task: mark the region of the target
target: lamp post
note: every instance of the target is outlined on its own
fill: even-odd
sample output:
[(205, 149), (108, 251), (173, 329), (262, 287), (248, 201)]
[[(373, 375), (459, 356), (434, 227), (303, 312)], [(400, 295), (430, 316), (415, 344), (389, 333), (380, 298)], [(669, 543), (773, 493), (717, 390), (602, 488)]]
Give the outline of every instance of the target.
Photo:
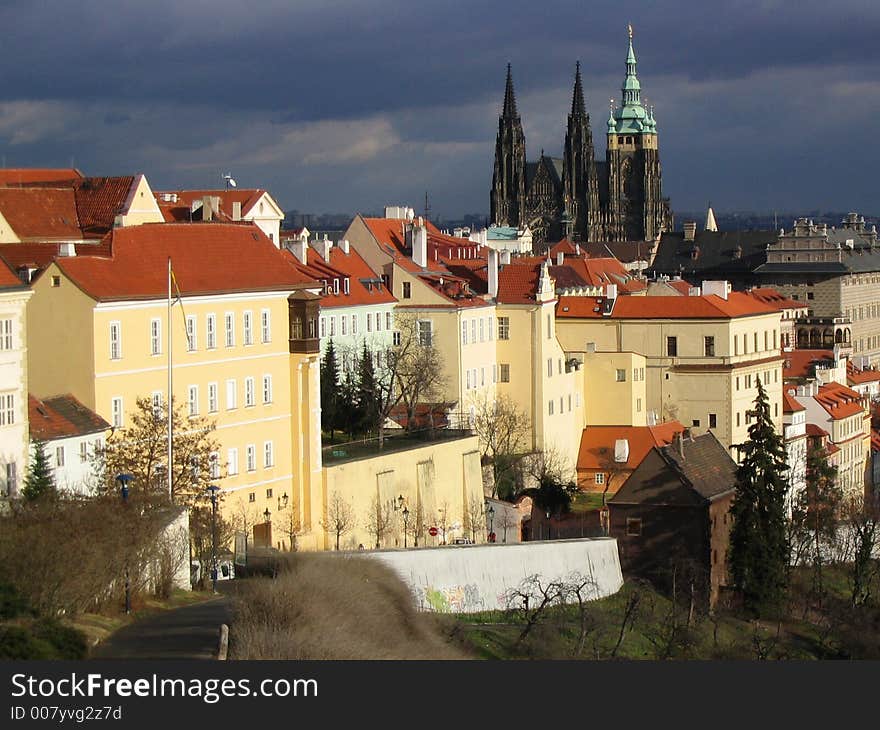
[(550, 540), (551, 538), (551, 514), (550, 509), (546, 510), (547, 528), (547, 539)]
[(495, 510), (493, 505), (489, 504), (488, 509), (485, 511), (489, 519), (489, 541), (494, 543), (494, 520)]
[(211, 570), (212, 592), (217, 595), (218, 564), (217, 559), (217, 509), (218, 493), (221, 489), (216, 485), (209, 485), (206, 490), (209, 494), (212, 506), (212, 566)]
[[(129, 493), (129, 484), (133, 479), (132, 474), (121, 473), (116, 476), (116, 481), (119, 483), (121, 496), (123, 503), (127, 509)], [(126, 614), (131, 614), (130, 574), (128, 563), (128, 557), (126, 554), (125, 571), (125, 602), (124, 606)]]
[(288, 494), (285, 492), (283, 495), (278, 497), (278, 504), (277, 511), (279, 512), (287, 508), (289, 500)]
[(402, 513), (404, 525), (404, 548), (407, 549), (407, 538), (408, 524), (409, 512), (408, 508), (404, 505)]

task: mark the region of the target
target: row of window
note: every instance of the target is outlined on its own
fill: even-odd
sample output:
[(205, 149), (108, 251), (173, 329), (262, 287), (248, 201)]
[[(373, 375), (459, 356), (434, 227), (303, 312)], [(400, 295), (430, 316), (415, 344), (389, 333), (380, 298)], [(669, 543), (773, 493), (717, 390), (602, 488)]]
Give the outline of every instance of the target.
[[(63, 444), (55, 447), (55, 467), (59, 468), (65, 466), (66, 462), (66, 448)], [(84, 441), (79, 444), (78, 454), (79, 453), (79, 463), (86, 463), (89, 458), (89, 446), (88, 442)], [(97, 439), (94, 447), (96, 451), (100, 451), (103, 447), (103, 439)]]
[[(320, 318), (320, 338), (337, 337), (337, 318), (339, 326), (338, 336), (358, 335), (360, 326), (360, 314), (354, 313), (349, 315), (328, 315)], [(393, 316), (391, 311), (372, 313), (368, 312), (364, 314), (366, 328), (366, 332), (370, 333), (374, 331), (379, 332), (384, 330), (389, 331), (393, 329)]]
[(0, 350), (5, 351), (9, 351), (13, 349), (13, 319), (2, 319), (0, 322)]
[(11, 393), (0, 394), (0, 426), (9, 426), (15, 424), (15, 394)]
[[(759, 345), (763, 342), (763, 351), (778, 350), (778, 330), (763, 330), (763, 341), (757, 332), (751, 333), (751, 338), (745, 332), (741, 336), (733, 335), (734, 355), (750, 353), (750, 343), (752, 347), (751, 352), (759, 352)], [(678, 336), (666, 336), (666, 356), (675, 357), (679, 356)], [(703, 356), (712, 357), (716, 356), (715, 336), (703, 336)]]
[[(762, 377), (761, 381), (764, 386), (771, 382), (771, 372), (773, 382), (778, 384), (779, 378), (779, 369), (775, 369), (772, 371), (764, 371), (763, 374), (755, 374), (755, 378), (754, 385), (757, 386), (757, 378)], [(740, 391), (741, 381), (742, 377), (742, 384), (745, 389), (750, 389), (753, 385), (753, 377), (751, 373), (743, 376), (736, 376), (735, 381), (735, 387), (736, 391)]]
[[(633, 382), (640, 382), (645, 380), (645, 368), (634, 368), (632, 375)], [(616, 382), (626, 382), (627, 369), (616, 369)]]
[[(572, 397), (570, 393), (566, 398), (560, 395), (559, 402), (559, 413), (561, 414), (565, 412), (565, 404), (567, 401), (567, 409), (570, 413), (572, 409)], [(555, 412), (555, 399), (548, 400), (548, 414), (552, 416)], [(579, 393), (575, 392), (574, 407), (580, 407)]]
[[(122, 323), (117, 320), (109, 323), (110, 355), (111, 360), (118, 360), (123, 357), (122, 340)], [(162, 320), (154, 317), (150, 322), (150, 355), (161, 355), (163, 351)], [(227, 348), (235, 347), (237, 342), (236, 317), (234, 313), (224, 313), (224, 343)], [(217, 349), (217, 322), (215, 314), (211, 313), (205, 317), (205, 349)], [(254, 319), (252, 311), (245, 311), (242, 315), (242, 344), (246, 346), (254, 344)], [(186, 323), (187, 350), (191, 352), (198, 350), (197, 316), (187, 315)], [(271, 313), (269, 309), (263, 309), (260, 314), (260, 341), (264, 344), (271, 342)]]
[[(244, 450), (244, 467), (247, 472), (254, 472), (257, 468), (257, 448), (255, 444), (247, 444)], [(239, 451), (237, 447), (227, 449), (227, 475), (232, 476), (240, 474)], [(264, 441), (262, 454), (263, 468), (269, 468), (274, 467), (274, 441)], [(215, 452), (211, 454), (210, 463), (211, 478), (216, 479), (220, 477), (219, 454)]]
[[(486, 367), (468, 369), (465, 371), (466, 377), (465, 383), (466, 390), (475, 389), (486, 385)], [(510, 382), (510, 365), (506, 363), (492, 365), (492, 383), (500, 382), (505, 383)]]
[[(736, 426), (740, 427), (743, 422), (747, 425), (751, 424), (752, 420), (754, 419), (755, 415), (753, 410), (746, 410), (741, 416), (740, 412), (736, 412)], [(774, 418), (779, 417), (779, 404), (774, 402)]]
[[(462, 345), (473, 344), (479, 342), (492, 341), (494, 338), (494, 324), (492, 315), (468, 320), (463, 319), (461, 325), (461, 335)], [(509, 330), (509, 321), (507, 327)]]

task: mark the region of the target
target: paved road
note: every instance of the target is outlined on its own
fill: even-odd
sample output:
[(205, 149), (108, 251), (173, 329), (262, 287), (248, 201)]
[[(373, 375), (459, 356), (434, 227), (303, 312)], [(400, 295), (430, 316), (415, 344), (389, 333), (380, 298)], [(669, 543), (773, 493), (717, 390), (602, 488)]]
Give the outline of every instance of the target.
[(228, 597), (222, 596), (202, 603), (162, 612), (130, 624), (110, 636), (92, 652), (91, 658), (100, 659), (215, 659), (218, 646), (220, 624), (230, 621), (230, 606)]

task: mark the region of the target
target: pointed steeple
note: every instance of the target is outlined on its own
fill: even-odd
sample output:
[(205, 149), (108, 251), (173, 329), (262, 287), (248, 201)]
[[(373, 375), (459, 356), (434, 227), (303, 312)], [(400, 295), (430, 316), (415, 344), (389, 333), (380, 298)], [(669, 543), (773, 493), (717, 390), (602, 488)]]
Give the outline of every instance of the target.
[(580, 64), (578, 60), (576, 63), (576, 74), (572, 100), (571, 116), (586, 116), (585, 102), (582, 85), (580, 70)]
[(710, 202), (708, 208), (707, 217), (705, 226), (705, 230), (708, 231), (717, 232), (718, 228), (713, 209)]
[(503, 106), (502, 117), (510, 119), (515, 119), (519, 116), (517, 111), (516, 102), (512, 79), (511, 64), (507, 63), (507, 70), (506, 86)]
[(628, 25), (628, 35), (629, 39), (628, 48), (628, 53), (626, 63), (626, 76), (622, 88), (623, 96), (622, 100), (624, 106), (641, 106), (640, 89), (640, 85), (637, 76), (637, 63), (632, 43), (633, 33), (632, 25)]

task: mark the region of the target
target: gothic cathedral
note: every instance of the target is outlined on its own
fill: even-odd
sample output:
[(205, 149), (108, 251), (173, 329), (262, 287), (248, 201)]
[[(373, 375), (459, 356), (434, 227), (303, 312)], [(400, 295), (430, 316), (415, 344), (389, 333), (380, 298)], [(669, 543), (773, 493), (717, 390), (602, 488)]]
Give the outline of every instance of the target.
[(537, 162), (526, 162), (525, 139), (514, 93), (510, 65), (507, 70), (506, 88), (496, 143), (494, 171), (490, 200), (492, 224), (531, 229), (535, 246), (556, 241), (564, 236), (573, 241), (596, 241), (651, 240), (672, 227), (672, 215), (668, 199), (662, 197), (657, 128), (652, 109), (646, 109), (642, 103), (630, 28), (628, 54), (620, 108), (612, 106), (607, 125), (607, 149), (605, 162), (595, 160), (590, 118), (586, 111), (579, 64), (577, 63), (571, 110), (569, 114), (563, 159), (542, 155)]

